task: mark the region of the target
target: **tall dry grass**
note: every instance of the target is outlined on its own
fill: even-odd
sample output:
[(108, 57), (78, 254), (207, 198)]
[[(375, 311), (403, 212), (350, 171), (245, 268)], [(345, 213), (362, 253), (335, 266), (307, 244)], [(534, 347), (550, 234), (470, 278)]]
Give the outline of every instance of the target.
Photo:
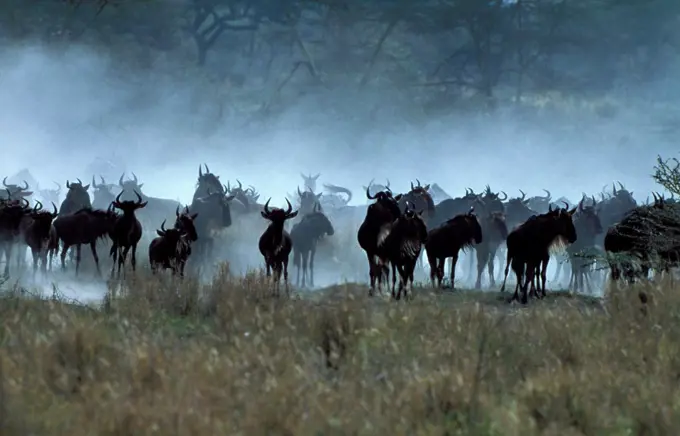
[(225, 265), (210, 286), (201, 286), (197, 281), (139, 276), (119, 286), (115, 282), (102, 308), (76, 306), (57, 299), (39, 300), (10, 292), (0, 303), (0, 388), (0, 427), (6, 435), (210, 435), (449, 434), (548, 435), (605, 434), (680, 434), (680, 400), (676, 388), (680, 374), (680, 296), (672, 283), (664, 282), (637, 289), (612, 291), (604, 303), (563, 297), (531, 302), (527, 308), (508, 305), (489, 294), (430, 295), (421, 289), (410, 303), (368, 299), (362, 286), (337, 286), (311, 298), (303, 294), (290, 299), (271, 299), (261, 276), (255, 272), (243, 278), (232, 277)]

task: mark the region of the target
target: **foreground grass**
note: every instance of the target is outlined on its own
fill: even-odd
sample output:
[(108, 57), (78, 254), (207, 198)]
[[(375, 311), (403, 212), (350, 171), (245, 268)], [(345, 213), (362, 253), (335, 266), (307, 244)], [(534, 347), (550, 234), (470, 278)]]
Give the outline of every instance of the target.
[(644, 288), (647, 303), (642, 304), (636, 288), (611, 292), (606, 302), (560, 297), (531, 302), (528, 308), (505, 304), (497, 294), (428, 295), (423, 289), (413, 301), (396, 303), (375, 298), (370, 300), (359, 286), (338, 286), (312, 298), (271, 299), (257, 274), (236, 280), (224, 269), (211, 286), (201, 287), (191, 279), (181, 283), (141, 276), (124, 284), (100, 309), (71, 305), (57, 299), (39, 300), (12, 294), (0, 301), (0, 381), (0, 426), (7, 435), (169, 435), (266, 434), (270, 435), (385, 434), (441, 435), (446, 434), (512, 435), (541, 434), (680, 434), (680, 399), (675, 389), (680, 373), (680, 295), (668, 282)]

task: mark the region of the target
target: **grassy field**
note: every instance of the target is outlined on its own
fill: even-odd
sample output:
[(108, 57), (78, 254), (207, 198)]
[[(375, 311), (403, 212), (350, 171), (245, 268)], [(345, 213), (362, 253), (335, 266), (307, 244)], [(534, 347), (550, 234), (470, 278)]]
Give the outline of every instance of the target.
[(680, 373), (680, 295), (671, 283), (657, 283), (634, 289), (611, 290), (606, 300), (586, 299), (559, 292), (525, 307), (508, 303), (497, 293), (458, 292), (435, 295), (426, 289), (417, 290), (413, 302), (394, 302), (378, 297), (369, 300), (362, 285), (342, 285), (313, 294), (277, 299), (270, 298), (261, 276), (231, 277), (226, 266), (210, 286), (200, 286), (189, 278), (183, 283), (141, 275), (121, 285), (101, 308), (77, 306), (56, 298), (39, 300), (10, 289), (0, 303), (0, 374), (0, 427), (3, 435), (296, 435), (382, 434), (569, 435), (680, 434), (680, 398), (676, 389)]

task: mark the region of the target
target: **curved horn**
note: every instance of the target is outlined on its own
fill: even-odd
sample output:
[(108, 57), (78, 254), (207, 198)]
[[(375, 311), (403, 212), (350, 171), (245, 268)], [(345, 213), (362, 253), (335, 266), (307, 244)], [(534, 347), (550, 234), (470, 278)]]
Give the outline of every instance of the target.
[(502, 201), (506, 201), (508, 197), (507, 193), (504, 192), (506, 191), (501, 191), (500, 194), (501, 192), (504, 196), (504, 198), (498, 198)]
[(202, 178), (203, 176), (202, 167), (203, 166), (199, 164), (199, 178)]
[(119, 203), (120, 202), (120, 198), (122, 194), (125, 191), (121, 191), (117, 196), (115, 200), (116, 203)]
[(43, 207), (42, 203), (38, 200), (36, 200), (36, 203), (33, 209), (35, 212), (39, 211), (43, 209)]
[(132, 191), (136, 194), (137, 200), (137, 204), (141, 204), (143, 201), (142, 197), (141, 196), (137, 191), (138, 190), (134, 190)]
[(368, 185), (366, 188), (366, 195), (368, 199), (373, 200), (378, 196), (371, 196), (370, 191)]
[(474, 195), (475, 193), (473, 189), (471, 188), (466, 188), (466, 190), (469, 189), (470, 193), (470, 195)]
[(71, 186), (69, 180), (67, 180), (66, 183), (67, 190), (68, 188), (69, 190)]
[(124, 179), (125, 173), (122, 173), (120, 177), (118, 182), (119, 184), (119, 186), (123, 187), (124, 181)]
[(591, 199), (593, 204), (593, 208), (597, 203), (597, 202), (593, 194), (591, 197)]
[(239, 185), (239, 189), (242, 189), (242, 183), (238, 180), (240, 179), (236, 179), (236, 180)]
[(621, 190), (625, 190), (625, 188), (620, 181), (617, 181), (618, 185), (619, 185)]
[(544, 199), (549, 200), (551, 199), (551, 195), (550, 191), (549, 191), (545, 189), (543, 189), (546, 194), (547, 194), (545, 198), (544, 196)]
[(583, 203), (584, 199), (583, 199), (579, 202), (578, 207), (579, 212), (582, 212), (583, 210)]
[(58, 195), (61, 191), (61, 186), (58, 182), (54, 181), (52, 182), (56, 185), (57, 185), (57, 193)]
[(226, 185), (222, 184), (225, 194), (231, 193), (230, 192), (230, 191)]
[(56, 204), (54, 202), (50, 202), (52, 203), (54, 212), (51, 214), (56, 217), (58, 214), (58, 210)]
[(522, 196), (521, 196), (520, 200), (524, 200), (526, 197), (526, 193), (520, 189), (521, 190), (519, 190)]
[(92, 179), (92, 185), (96, 190), (98, 187), (98, 185), (97, 187), (95, 177), (93, 174)]
[(100, 175), (101, 183), (104, 185), (106, 185), (106, 182), (103, 176)]
[(288, 207), (287, 211), (285, 212), (286, 214), (287, 215), (291, 213), (293, 208), (287, 197), (286, 200)]
[(206, 171), (206, 173), (210, 173), (210, 171), (208, 166), (205, 162), (204, 164)]
[(133, 182), (134, 180), (135, 185), (138, 185), (138, 179), (135, 173), (133, 172), (132, 171), (133, 178)]
[(414, 185), (412, 181), (410, 182), (411, 190), (415, 189), (414, 188)]
[(231, 192), (230, 183), (231, 182), (227, 181), (226, 191), (225, 192), (229, 193)]
[(23, 187), (22, 190), (28, 190), (29, 188), (29, 186), (26, 180), (23, 180), (23, 182), (25, 185), (24, 189)]
[(417, 180), (416, 178), (417, 183), (417, 187), (421, 187), (421, 183), (418, 178)]
[(390, 187), (390, 183), (389, 179), (386, 179), (386, 183), (385, 187), (388, 188)]
[(179, 215), (179, 210), (180, 206), (178, 205), (177, 204), (176, 211), (176, 217), (179, 217), (180, 213)]
[(161, 229), (164, 233), (166, 231), (164, 226), (166, 221), (165, 219), (164, 219), (161, 225)]
[(268, 205), (269, 205), (271, 198), (271, 196), (264, 205), (264, 210), (266, 214), (269, 214), (271, 212)]
[(303, 197), (301, 196), (303, 195), (299, 188), (299, 185), (297, 188), (297, 192), (299, 197)]
[(565, 204), (565, 209), (569, 209), (570, 205), (565, 201), (563, 201), (561, 202)]
[(83, 183), (79, 178), (78, 179), (77, 177), (78, 182), (82, 187)]
[(9, 187), (11, 186), (6, 183), (7, 177), (6, 175), (3, 180), (3, 182), (2, 182), (4, 187)]
[(615, 196), (617, 195), (617, 190), (614, 182), (612, 185), (612, 191)]

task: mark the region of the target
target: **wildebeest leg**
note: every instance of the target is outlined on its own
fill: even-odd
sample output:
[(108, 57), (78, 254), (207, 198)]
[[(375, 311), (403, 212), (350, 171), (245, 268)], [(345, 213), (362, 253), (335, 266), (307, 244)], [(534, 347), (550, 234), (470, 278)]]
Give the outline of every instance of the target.
[(447, 259), (444, 257), (445, 258), (435, 259), (436, 274), (437, 282), (439, 288), (442, 288), (442, 285), (444, 277), (444, 271)]
[(65, 260), (69, 249), (70, 247), (71, 246), (65, 243), (64, 242), (60, 258), (61, 262), (62, 270), (66, 270)]
[(302, 266), (301, 265), (301, 257), (300, 250), (298, 249), (293, 249), (293, 264), (296, 268), (296, 286), (300, 286), (300, 278)]
[(397, 272), (397, 267), (395, 263), (391, 263), (392, 277), (392, 278), (391, 294), (393, 298), (395, 295), (396, 283), (398, 271)]
[(137, 245), (136, 243), (132, 245), (131, 250), (131, 257), (132, 271), (135, 272), (136, 270), (136, 253)]
[[(435, 278), (438, 277), (438, 269), (439, 259), (437, 258), (433, 255), (428, 252), (427, 254), (427, 258), (430, 269), (430, 277), (431, 285), (434, 289), (435, 285)], [(439, 286), (441, 286), (441, 281), (439, 281)]]
[[(459, 252), (456, 252), (452, 257), (452, 263), (450, 273), (451, 290), (455, 290), (455, 272), (459, 255)], [(442, 276), (443, 274), (443, 267), (442, 269)]]
[(314, 245), (309, 253), (309, 279), (310, 287), (314, 288), (314, 262), (315, 256), (316, 246)]
[[(519, 291), (522, 286), (523, 282), (523, 278), (525, 274), (525, 268), (526, 266), (524, 262), (512, 258), (511, 262), (513, 271), (516, 277), (516, 284), (513, 296), (511, 301), (519, 301)], [(504, 290), (505, 282), (507, 278), (507, 273), (510, 266), (510, 259), (508, 259), (508, 265), (506, 266), (504, 283), (501, 289), (502, 293)]]
[[(90, 246), (93, 258), (94, 259), (97, 273), (98, 276), (101, 276), (101, 272), (100, 268), (99, 259), (96, 248), (96, 241), (90, 242)], [(80, 245), (77, 246), (78, 264), (80, 260)]]
[(496, 282), (494, 274), (494, 268), (495, 268), (494, 264), (496, 256), (496, 253), (497, 247), (490, 250), (488, 262), (488, 272), (489, 276), (490, 284), (491, 287), (495, 287), (495, 282)]
[(402, 265), (397, 265), (396, 268), (398, 272), (399, 276), (399, 287), (395, 297), (395, 292), (392, 292), (392, 297), (396, 299), (398, 302), (401, 298), (402, 291), (404, 288), (405, 282), (405, 278), (404, 269)]
[(526, 263), (527, 264), (525, 281), (522, 287), (522, 294), (521, 303), (525, 305), (528, 301), (527, 289), (531, 286), (531, 291), (535, 294), (534, 280), (536, 277), (536, 270), (539, 263), (532, 261)]
[(289, 296), (290, 295), (290, 291), (288, 279), (288, 266), (289, 260), (287, 257), (285, 260), (284, 258), (282, 265), (283, 275), (284, 285), (287, 296)]
[(373, 256), (369, 253), (367, 253), (368, 262), (369, 266), (369, 277), (370, 283), (369, 292), (369, 296), (372, 296), (374, 292), (375, 288), (375, 280), (376, 282), (375, 271), (376, 269), (374, 264), (374, 260)]
[[(493, 259), (490, 255), (490, 251), (485, 247), (477, 247), (476, 251), (477, 267), (477, 276), (475, 284), (475, 289), (481, 289), (481, 278), (483, 271), (487, 264), (493, 261)], [(491, 276), (491, 280), (493, 279)]]
[(544, 297), (546, 296), (546, 286), (547, 270), (550, 258), (549, 256), (545, 258), (544, 258), (541, 263), (541, 296)]
[(37, 273), (38, 267), (38, 262), (40, 258), (40, 254), (37, 248), (35, 248), (31, 247), (31, 251), (33, 263), (33, 272), (34, 278)]
[(76, 250), (75, 257), (76, 261), (75, 272), (76, 276), (78, 276), (80, 263), (81, 259), (81, 244), (76, 244)]
[(120, 277), (121, 269), (123, 269), (124, 277), (125, 275), (124, 265), (131, 248), (131, 246), (126, 246), (122, 251), (122, 253), (119, 259), (118, 272), (118, 274)]
[(300, 279), (299, 281), (300, 273), (300, 267), (302, 270), (302, 280), (301, 285), (303, 288), (306, 286), (308, 267), (309, 251), (305, 251), (303, 254), (302, 252), (298, 255), (300, 256), (301, 268), (298, 263), (298, 285), (300, 285)]

